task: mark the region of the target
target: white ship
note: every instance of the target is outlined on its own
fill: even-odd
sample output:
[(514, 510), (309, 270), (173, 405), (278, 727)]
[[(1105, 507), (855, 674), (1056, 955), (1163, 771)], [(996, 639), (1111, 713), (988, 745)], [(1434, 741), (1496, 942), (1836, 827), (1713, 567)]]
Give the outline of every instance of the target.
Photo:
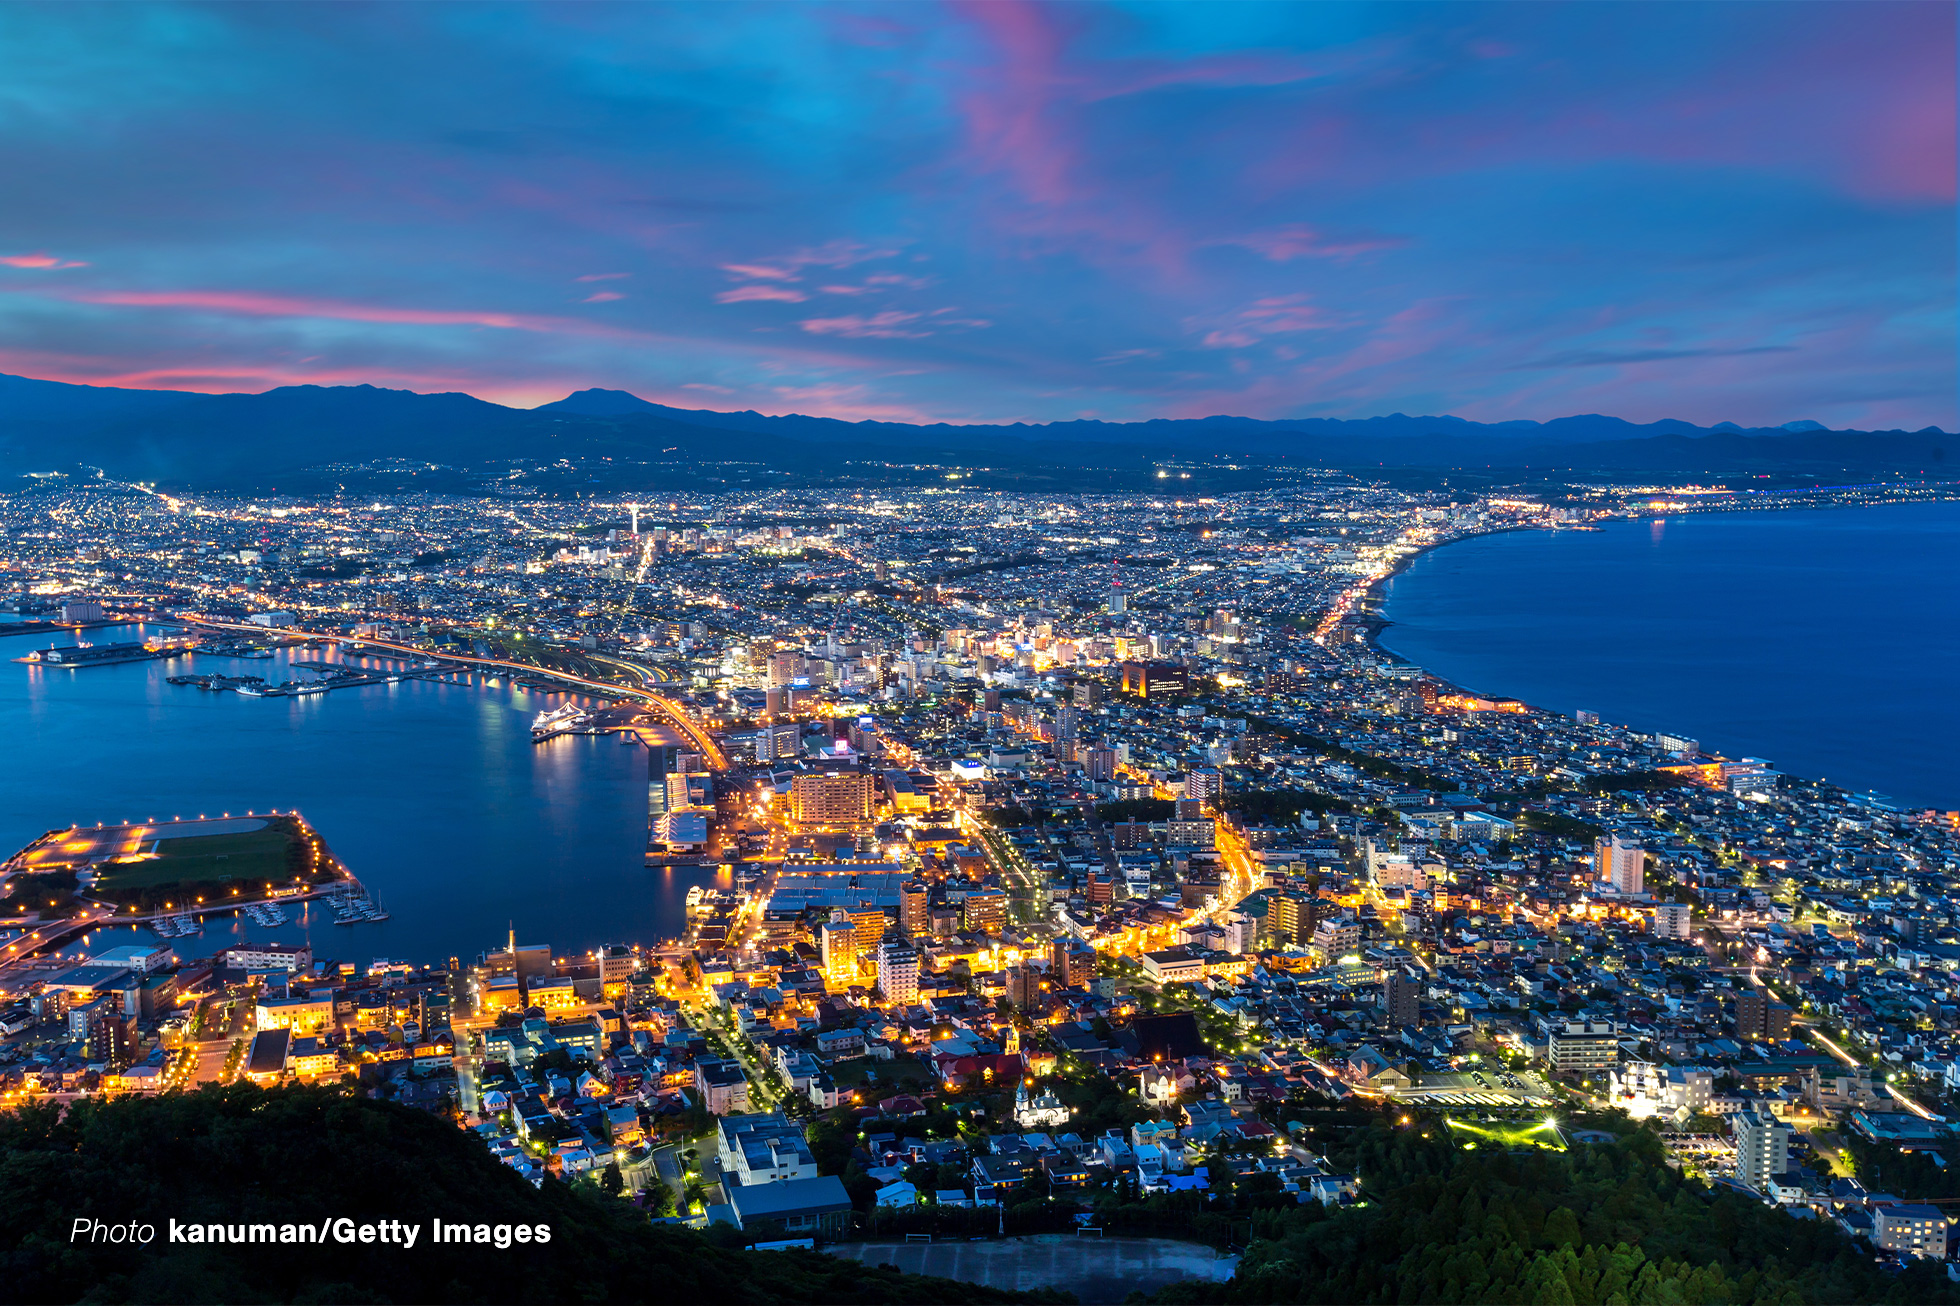
[(558, 708), (540, 713), (534, 718), (532, 729), (534, 742), (574, 729), (590, 720), (590, 714), (575, 704), (567, 703)]

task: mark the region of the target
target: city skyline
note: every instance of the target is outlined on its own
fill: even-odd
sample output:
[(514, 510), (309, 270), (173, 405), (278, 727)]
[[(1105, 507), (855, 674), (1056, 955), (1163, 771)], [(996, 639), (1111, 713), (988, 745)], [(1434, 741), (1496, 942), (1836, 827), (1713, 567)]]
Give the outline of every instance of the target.
[(598, 384), (682, 407), (908, 421), (1121, 420), (1207, 415), (1360, 417), (1399, 411), (1497, 421), (1603, 411), (1635, 421), (1954, 428), (1952, 10), (1930, 5), (1537, 9), (1518, 6), (965, 7), (380, 9), (16, 6), (6, 12), (16, 91), (0, 137), (11, 170), (40, 180), (0, 223), (0, 370), (76, 382), (214, 391), (362, 382), (530, 405)]

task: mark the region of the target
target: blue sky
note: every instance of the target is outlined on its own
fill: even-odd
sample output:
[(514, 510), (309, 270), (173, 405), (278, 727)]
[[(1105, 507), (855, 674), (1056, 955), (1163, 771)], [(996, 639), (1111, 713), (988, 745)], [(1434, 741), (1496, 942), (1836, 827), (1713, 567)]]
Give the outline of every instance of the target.
[(943, 421), (1444, 413), (1491, 421), (1605, 411), (1633, 419), (1955, 428), (1954, 7), (1875, 0), (1853, 4), (1349, 4), (9, 5), (0, 17), (0, 370), (64, 380), (219, 391), (358, 381), (535, 404), (595, 384), (685, 406)]

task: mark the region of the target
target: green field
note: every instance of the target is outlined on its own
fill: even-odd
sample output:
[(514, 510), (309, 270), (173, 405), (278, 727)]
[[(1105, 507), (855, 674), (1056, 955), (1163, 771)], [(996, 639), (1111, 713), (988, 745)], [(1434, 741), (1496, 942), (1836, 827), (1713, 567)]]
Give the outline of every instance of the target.
[(1492, 1142), (1511, 1147), (1531, 1146), (1557, 1151), (1566, 1151), (1565, 1141), (1556, 1124), (1548, 1120), (1529, 1124), (1475, 1124), (1445, 1117), (1445, 1123), (1467, 1146), (1485, 1142)]
[(297, 823), (287, 817), (274, 818), (266, 828), (247, 832), (161, 839), (155, 843), (156, 858), (126, 863), (107, 863), (100, 867), (93, 891), (108, 898), (140, 895), (147, 891), (181, 886), (226, 884), (247, 885), (291, 880), (308, 866), (308, 853)]

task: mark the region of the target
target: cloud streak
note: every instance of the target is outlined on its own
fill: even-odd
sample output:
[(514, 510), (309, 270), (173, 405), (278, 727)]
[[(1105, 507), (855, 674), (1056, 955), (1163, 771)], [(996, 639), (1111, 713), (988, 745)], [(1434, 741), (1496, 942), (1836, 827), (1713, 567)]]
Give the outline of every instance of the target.
[(10, 92), (36, 114), (0, 120), (0, 174), (10, 178), (0, 276), (0, 359), (61, 374), (228, 387), (358, 379), (530, 398), (595, 385), (773, 411), (800, 402), (849, 413), (979, 419), (1235, 412), (1264, 417), (1400, 412), (1547, 418), (1578, 410), (1748, 424), (1956, 426), (1953, 6), (1880, 0), (1770, 7), (1469, 4), (1070, 5), (1014, 0), (936, 7), (893, 3), (658, 11), (513, 4), (339, 8), (330, 46), (309, 6), (199, 7), (195, 23), (104, 23), (85, 6), (16, 6), (9, 14)]

